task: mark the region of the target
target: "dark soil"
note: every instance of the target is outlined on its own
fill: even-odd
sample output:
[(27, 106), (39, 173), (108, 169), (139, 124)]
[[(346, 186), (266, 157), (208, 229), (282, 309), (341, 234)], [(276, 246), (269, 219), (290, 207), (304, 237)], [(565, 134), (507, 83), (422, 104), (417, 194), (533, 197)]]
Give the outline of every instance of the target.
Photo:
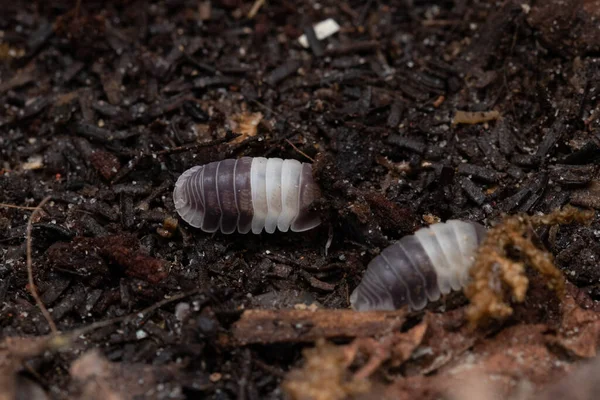
[[(344, 308), (368, 261), (384, 246), (432, 220), (454, 218), (481, 221), (489, 226), (505, 213), (543, 213), (569, 204), (600, 209), (598, 89), (600, 78), (600, 6), (594, 1), (433, 1), (267, 1), (253, 18), (246, 17), (254, 2), (239, 0), (168, 0), (3, 2), (0, 20), (0, 203), (34, 208), (46, 195), (52, 197), (33, 224), (33, 269), (38, 289), (60, 331), (68, 331), (95, 322), (136, 313), (173, 296), (185, 294), (137, 318), (89, 333), (68, 351), (36, 360), (28, 372), (57, 399), (74, 396), (68, 367), (85, 349), (98, 348), (109, 361), (126, 364), (141, 363), (158, 368), (177, 365), (148, 398), (281, 399), (280, 379), (299, 363), (304, 343), (238, 346), (231, 342), (230, 329), (245, 308), (279, 308), (316, 303), (323, 308)], [(190, 166), (245, 156), (315, 159), (314, 172), (324, 197), (316, 204), (325, 222), (312, 232), (267, 235), (210, 234), (167, 220), (176, 216), (171, 195), (173, 181)], [(2, 337), (48, 334), (49, 328), (27, 289), (25, 232), (30, 210), (1, 206), (0, 211), (0, 319)], [(596, 218), (592, 225), (554, 228), (538, 232), (560, 267), (588, 301), (600, 300), (600, 221)], [(305, 48), (296, 39), (313, 24), (331, 17), (341, 25), (341, 32)], [(455, 111), (498, 111), (501, 118), (479, 124), (452, 124)], [(241, 133), (237, 122), (254, 112), (263, 114), (255, 131)]]

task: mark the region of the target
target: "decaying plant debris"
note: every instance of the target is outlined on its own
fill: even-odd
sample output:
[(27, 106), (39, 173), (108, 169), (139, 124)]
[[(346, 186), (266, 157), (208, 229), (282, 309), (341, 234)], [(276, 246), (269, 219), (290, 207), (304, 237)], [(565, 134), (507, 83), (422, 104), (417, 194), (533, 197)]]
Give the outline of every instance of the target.
[[(554, 264), (552, 254), (536, 246), (532, 237), (535, 233), (534, 229), (546, 225), (578, 223), (590, 223), (595, 215), (593, 211), (583, 211), (570, 206), (544, 215), (519, 215), (506, 217), (497, 225), (489, 230), (485, 239), (478, 251), (475, 263), (470, 270), (472, 282), (465, 289), (465, 293), (470, 300), (467, 315), (472, 324), (476, 325), (490, 318), (500, 319), (511, 315), (513, 311), (506, 298), (512, 298), (517, 302), (524, 302), (529, 282), (525, 271), (528, 266), (538, 272), (549, 288), (555, 291), (558, 296), (564, 296), (564, 275)], [(508, 254), (511, 249), (518, 252), (517, 261), (513, 260)]]
[[(561, 303), (561, 320), (558, 325), (550, 327), (545, 323), (534, 320), (507, 328), (490, 336), (491, 330), (473, 329), (465, 322), (465, 312), (451, 312), (443, 314), (426, 313), (421, 323), (405, 332), (396, 332), (372, 338), (358, 338), (346, 345), (338, 345), (319, 343), (314, 349), (305, 352), (302, 368), (289, 372), (283, 386), (292, 399), (317, 399), (321, 392), (333, 397), (322, 398), (360, 398), (408, 399), (412, 398), (435, 399), (444, 396), (460, 399), (474, 398), (536, 399), (536, 387), (551, 384), (557, 376), (563, 376), (578, 367), (566, 361), (565, 357), (594, 358), (600, 338), (600, 319), (595, 311), (582, 309), (573, 298), (578, 289), (567, 284), (566, 294)], [(363, 398), (353, 392), (354, 397), (340, 397), (341, 393), (347, 396), (360, 384), (361, 391), (370, 388)], [(318, 371), (335, 371), (334, 375), (318, 375)], [(390, 376), (396, 377), (393, 383), (381, 384)], [(403, 374), (397, 375), (398, 367)], [(578, 325), (582, 330), (573, 330)]]
[(236, 345), (257, 344), (291, 342), (295, 343), (304, 342), (313, 342), (320, 338), (343, 338), (366, 337), (376, 335), (380, 335), (400, 329), (405, 320), (406, 314), (405, 309), (393, 312), (372, 312), (358, 313), (351, 310), (246, 310), (232, 328), (233, 337)]
[(304, 350), (305, 364), (303, 369), (291, 372), (283, 383), (283, 387), (293, 400), (342, 400), (355, 395), (368, 392), (370, 388), (370, 382), (364, 379), (352, 377), (346, 368), (348, 363), (347, 355), (343, 348), (319, 341), (315, 348)]
[(487, 122), (495, 120), (501, 117), (498, 111), (473, 112), (469, 112), (457, 110), (453, 118), (452, 123), (455, 124), (475, 124)]
[[(599, 199), (598, 28), (599, 9), (593, 1), (562, 0), (536, 1), (304, 1), (206, 0), (21, 1), (4, 1), (0, 21), (0, 318), (2, 346), (1, 396), (70, 399), (97, 397), (165, 399), (284, 399), (292, 381), (299, 389), (310, 383), (316, 394), (334, 393), (362, 398), (424, 399), (484, 397), (454, 390), (479, 381), (481, 392), (508, 399), (549, 388), (597, 354), (600, 324), (599, 222), (542, 227), (536, 232), (565, 278), (564, 296), (556, 296), (543, 275), (526, 266), (527, 292), (523, 303), (513, 302), (507, 285), (501, 300), (512, 308), (511, 317), (471, 330), (464, 295), (451, 296), (419, 313), (355, 314), (348, 309), (348, 300), (369, 261), (392, 242), (433, 220), (467, 219), (488, 225), (506, 216), (548, 214), (569, 204), (599, 209)], [(171, 190), (180, 173), (193, 166), (242, 156), (290, 158), (311, 163), (324, 197), (313, 206), (322, 213), (322, 227), (299, 235), (208, 235), (176, 221)], [(303, 351), (317, 364), (320, 352), (308, 350), (321, 338), (331, 341), (326, 352), (336, 378), (324, 381), (304, 368)], [(321, 41), (312, 26), (331, 19), (341, 28)], [(52, 329), (53, 320), (62, 343), (37, 347)], [(504, 247), (497, 255), (519, 261), (519, 252)], [(49, 196), (48, 200), (31, 219), (33, 209)], [(514, 278), (522, 294), (525, 281)], [(454, 124), (456, 115), (470, 118)], [(308, 48), (297, 42), (303, 34)]]

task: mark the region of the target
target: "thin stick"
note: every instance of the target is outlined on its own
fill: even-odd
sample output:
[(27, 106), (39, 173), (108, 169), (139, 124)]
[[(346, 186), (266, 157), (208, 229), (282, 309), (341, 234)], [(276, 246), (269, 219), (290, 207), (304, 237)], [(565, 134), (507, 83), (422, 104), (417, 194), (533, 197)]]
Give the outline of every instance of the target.
[(72, 337), (77, 337), (92, 331), (108, 326), (121, 322), (125, 322), (136, 318), (140, 318), (144, 319), (149, 317), (156, 310), (168, 304), (178, 301), (195, 294), (201, 293), (203, 289), (198, 288), (189, 291), (181, 293), (160, 301), (140, 311), (134, 312), (127, 315), (106, 320), (98, 321), (91, 324), (75, 330), (71, 334)]
[(258, 12), (265, 2), (265, 0), (256, 0), (251, 9), (248, 13), (247, 16), (247, 18), (251, 19), (255, 17)]
[(281, 116), (281, 114), (262, 103), (256, 100), (250, 100), (254, 103), (260, 107), (274, 114), (274, 115)]
[(27, 259), (26, 263), (27, 267), (29, 290), (37, 305), (47, 322), (53, 334), (57, 334), (57, 328), (50, 314), (44, 305), (38, 294), (37, 289), (34, 282), (32, 264), (32, 222), (45, 204), (50, 200), (51, 196), (46, 196), (35, 208), (28, 221), (27, 228), (27, 234), (26, 253)]
[(77, 0), (76, 2), (74, 14), (75, 19), (77, 19), (79, 15), (81, 4), (81, 0)]
[(179, 153), (192, 150), (195, 150), (220, 144), (227, 142), (239, 137), (241, 134), (232, 133), (230, 134), (228, 133), (225, 137), (202, 143), (198, 143), (190, 145), (185, 145), (163, 150), (153, 153), (157, 155), (165, 155)]
[(28, 210), (36, 210), (37, 207), (20, 206), (11, 204), (4, 203), (0, 203), (0, 207), (9, 208), (19, 209)]
[(203, 292), (203, 289), (197, 288), (162, 300), (140, 311), (134, 312), (123, 316), (95, 322), (83, 327), (61, 334), (56, 335), (52, 337), (50, 347), (56, 349), (62, 348), (68, 345), (79, 337), (86, 334), (99, 329), (122, 322), (128, 322), (136, 318), (147, 319), (153, 312), (162, 307), (173, 302), (178, 301), (190, 296)]
[(312, 162), (313, 162), (314, 164), (315, 160), (303, 152), (294, 145), (290, 140), (286, 138), (285, 141), (289, 144), (299, 153), (308, 159)]

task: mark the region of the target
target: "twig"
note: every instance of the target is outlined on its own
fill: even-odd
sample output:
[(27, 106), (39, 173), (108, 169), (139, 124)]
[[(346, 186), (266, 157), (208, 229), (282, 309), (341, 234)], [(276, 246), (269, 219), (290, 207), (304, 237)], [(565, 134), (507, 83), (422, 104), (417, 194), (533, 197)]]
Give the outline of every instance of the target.
[(373, 0), (368, 0), (363, 8), (363, 9), (356, 24), (356, 25), (360, 26), (363, 25), (364, 22), (371, 7), (373, 3)]
[(180, 146), (155, 152), (147, 153), (141, 152), (135, 156), (124, 166), (117, 172), (111, 182), (112, 185), (120, 181), (135, 169), (140, 162), (145, 157), (161, 156), (180, 153), (186, 151), (197, 150), (202, 148), (214, 146), (223, 143), (227, 142), (236, 138), (241, 135), (228, 132), (225, 137), (216, 139), (209, 142)]
[(44, 305), (38, 294), (37, 289), (34, 282), (32, 266), (32, 222), (45, 204), (52, 198), (48, 196), (43, 199), (33, 211), (28, 221), (27, 228), (26, 254), (27, 260), (26, 262), (27, 268), (29, 289), (38, 307), (47, 321), (50, 328), (53, 334), (57, 334), (57, 328), (50, 314)]
[(77, 329), (69, 333), (69, 336), (74, 337), (74, 338), (95, 330), (121, 322), (126, 322), (136, 318), (147, 319), (153, 312), (162, 307), (173, 302), (178, 301), (195, 294), (201, 293), (204, 289), (197, 288), (187, 292), (181, 293), (160, 301), (140, 311), (134, 312), (123, 316), (101, 321), (95, 322), (79, 329)]
[(329, 339), (340, 338), (368, 337), (374, 335), (385, 335), (401, 328), (408, 314), (406, 309), (391, 311), (377, 311), (359, 312), (343, 309), (322, 309), (312, 310), (282, 309), (278, 310), (248, 309), (242, 315), (231, 327), (232, 339), (227, 346), (243, 346), (257, 344), (312, 342), (321, 338)]
[(140, 312), (130, 314), (130, 318), (136, 317), (138, 318), (137, 325), (140, 326), (143, 322), (149, 318), (152, 313), (162, 307), (173, 302), (181, 300), (192, 295), (200, 293), (205, 290), (201, 288), (197, 288), (186, 292), (175, 295), (169, 298), (164, 299), (148, 307)]
[(77, 0), (76, 3), (74, 13), (74, 19), (77, 19), (79, 16), (79, 14), (81, 6), (81, 0)]
[(392, 343), (390, 339), (391, 336), (386, 336), (381, 343), (373, 338), (368, 337), (356, 338), (353, 342), (348, 345), (343, 347), (347, 365), (350, 366), (355, 359), (358, 353), (361, 349), (370, 355), (366, 364), (353, 374), (355, 379), (366, 379), (385, 361), (391, 357), (390, 350)]
[(258, 12), (265, 2), (265, 0), (256, 0), (247, 15), (247, 18), (251, 19), (255, 17), (255, 16)]
[(429, 27), (441, 27), (455, 25), (462, 23), (462, 20), (431, 20), (427, 19), (421, 21), (422, 26)]
[(286, 375), (284, 371), (274, 366), (268, 364), (261, 360), (257, 358), (253, 358), (252, 361), (256, 366), (273, 375), (277, 377), (282, 378)]
[(265, 110), (270, 112), (277, 116), (281, 116), (282, 115), (278, 112), (256, 100), (250, 100), (254, 103)]
[(0, 203), (0, 207), (10, 208), (28, 210), (35, 210), (38, 208), (36, 207), (21, 206), (10, 204), (4, 203)]
[(308, 159), (312, 162), (313, 162), (314, 164), (315, 160), (296, 147), (290, 140), (286, 138), (285, 141), (290, 145), (299, 153)]
[(56, 334), (49, 339), (48, 349), (52, 349), (57, 350), (66, 346), (73, 342), (81, 336), (93, 331), (112, 325), (122, 322), (127, 322), (136, 318), (141, 318), (144, 320), (158, 309), (170, 303), (181, 300), (195, 294), (200, 293), (204, 290), (197, 288), (162, 300), (140, 311), (134, 312), (123, 316), (95, 322), (75, 330), (61, 334)]
[(228, 131), (225, 137), (216, 139), (208, 142), (201, 143), (197, 143), (190, 145), (185, 145), (163, 150), (153, 153), (159, 155), (166, 155), (179, 153), (192, 150), (197, 150), (202, 148), (215, 146), (232, 140), (237, 138), (242, 135), (240, 134), (229, 132)]

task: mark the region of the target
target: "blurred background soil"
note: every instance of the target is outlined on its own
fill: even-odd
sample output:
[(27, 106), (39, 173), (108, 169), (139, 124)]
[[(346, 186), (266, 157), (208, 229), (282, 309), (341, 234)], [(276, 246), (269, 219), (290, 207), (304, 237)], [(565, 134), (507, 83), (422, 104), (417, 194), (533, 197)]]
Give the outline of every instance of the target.
[[(599, 338), (600, 260), (600, 223), (543, 228), (536, 235), (568, 279), (566, 296), (558, 297), (532, 272), (528, 296), (508, 320), (473, 332), (464, 322), (465, 297), (458, 293), (420, 313), (359, 314), (344, 310), (368, 262), (384, 247), (421, 226), (451, 218), (474, 220), (490, 226), (508, 213), (547, 213), (568, 204), (591, 209), (600, 208), (600, 124), (598, 102), (600, 75), (600, 2), (589, 0), (510, 1), (428, 0), (380, 1), (94, 0), (3, 1), (0, 22), (0, 329), (4, 341), (0, 351), (0, 398), (119, 399), (284, 399), (405, 398), (527, 398), (542, 389), (548, 398), (594, 398), (599, 389), (582, 385), (599, 366), (581, 361), (595, 357)], [(187, 167), (242, 156), (282, 157), (311, 163), (324, 197), (314, 205), (322, 213), (324, 224), (310, 232), (251, 235), (207, 234), (178, 222), (171, 195), (173, 183)], [(32, 211), (47, 195), (51, 198), (32, 219), (32, 265), (37, 289), (59, 331), (67, 332), (118, 317), (114, 323), (90, 330), (58, 346), (33, 337), (50, 334), (50, 327), (30, 294), (27, 276), (27, 224)], [(339, 32), (318, 41), (311, 26), (329, 18), (340, 24)], [(305, 353), (320, 337), (334, 340)], [(580, 367), (568, 387), (559, 380)], [(297, 39), (304, 34), (309, 45), (305, 49)]]

